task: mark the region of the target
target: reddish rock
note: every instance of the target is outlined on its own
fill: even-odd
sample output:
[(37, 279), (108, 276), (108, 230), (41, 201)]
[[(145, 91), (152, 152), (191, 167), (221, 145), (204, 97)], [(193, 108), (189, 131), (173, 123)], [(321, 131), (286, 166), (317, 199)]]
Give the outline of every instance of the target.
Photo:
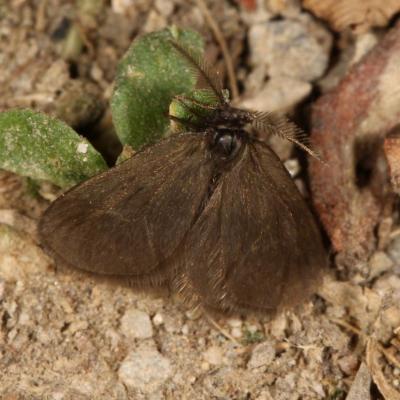
[(393, 190), (395, 192), (400, 195), (400, 138), (396, 137), (397, 138), (386, 138), (384, 142), (384, 148), (385, 154), (388, 164), (390, 174), (390, 178)]
[(368, 256), (375, 246), (374, 230), (378, 223), (385, 203), (386, 176), (382, 145), (385, 135), (400, 123), (400, 76), (399, 72), (400, 58), (400, 22), (359, 63), (354, 66), (340, 84), (331, 92), (321, 97), (314, 106), (312, 112), (312, 143), (319, 150), (326, 164), (314, 160), (310, 160), (310, 177), (315, 207), (332, 242), (334, 250), (363, 260)]

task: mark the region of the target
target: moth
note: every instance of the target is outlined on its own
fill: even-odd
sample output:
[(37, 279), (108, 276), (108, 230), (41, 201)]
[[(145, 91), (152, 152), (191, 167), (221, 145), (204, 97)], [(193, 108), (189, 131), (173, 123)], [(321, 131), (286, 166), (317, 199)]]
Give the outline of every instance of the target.
[(217, 75), (211, 73), (208, 65), (179, 43), (172, 42), (172, 48), (179, 53), (206, 84), (208, 93), (215, 103), (202, 102), (186, 96), (178, 96), (175, 100), (192, 115), (185, 120), (171, 115), (171, 119), (187, 127), (185, 132), (169, 136), (139, 151), (126, 161), (72, 188), (51, 204), (42, 217), (39, 226), (40, 239), (46, 251), (63, 263), (82, 270), (124, 280), (138, 288), (166, 286), (180, 293), (191, 307), (201, 306), (220, 313), (251, 312), (272, 313), (300, 302), (312, 293), (327, 263), (326, 253), (314, 218), (286, 169), (266, 141), (268, 135), (278, 135), (292, 141), (314, 156), (314, 152), (302, 143), (297, 126), (282, 116), (239, 109), (230, 105)]

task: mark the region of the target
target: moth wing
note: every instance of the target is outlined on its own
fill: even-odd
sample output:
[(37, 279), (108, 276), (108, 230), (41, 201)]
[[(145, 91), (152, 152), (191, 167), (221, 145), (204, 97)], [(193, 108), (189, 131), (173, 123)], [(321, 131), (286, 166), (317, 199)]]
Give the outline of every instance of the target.
[(39, 228), (42, 245), (56, 258), (76, 268), (100, 274), (129, 277), (133, 284), (158, 283), (163, 280), (168, 268), (168, 259), (177, 249), (189, 229), (207, 191), (211, 168), (206, 157), (202, 135), (186, 133), (178, 136), (173, 136), (141, 151), (125, 162), (76, 186), (53, 202), (42, 217)]
[(294, 183), (278, 158), (267, 146), (261, 143), (247, 145), (242, 155), (230, 171), (223, 174), (203, 212), (190, 232), (185, 242), (183, 272), (177, 276), (176, 286), (193, 305), (202, 303), (209, 308), (225, 312), (247, 310), (273, 312), (304, 299), (314, 287), (327, 263), (326, 256), (319, 233), (312, 215)]

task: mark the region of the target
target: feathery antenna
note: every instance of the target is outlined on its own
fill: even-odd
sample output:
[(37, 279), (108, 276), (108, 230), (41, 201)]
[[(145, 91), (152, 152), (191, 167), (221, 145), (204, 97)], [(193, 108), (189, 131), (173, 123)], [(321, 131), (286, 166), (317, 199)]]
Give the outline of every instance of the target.
[(212, 71), (210, 67), (205, 60), (201, 59), (188, 48), (177, 42), (178, 41), (171, 40), (172, 45), (179, 53), (185, 57), (192, 67), (193, 72), (197, 75), (201, 75), (205, 81), (207, 85), (211, 90), (220, 104), (224, 103), (226, 102), (223, 94), (221, 81), (218, 76)]
[(301, 128), (284, 116), (273, 112), (255, 112), (253, 121), (252, 122), (252, 126), (257, 130), (264, 133), (276, 135), (285, 139), (295, 144), (308, 153), (308, 154), (322, 162), (321, 156), (311, 148), (311, 144), (308, 137)]

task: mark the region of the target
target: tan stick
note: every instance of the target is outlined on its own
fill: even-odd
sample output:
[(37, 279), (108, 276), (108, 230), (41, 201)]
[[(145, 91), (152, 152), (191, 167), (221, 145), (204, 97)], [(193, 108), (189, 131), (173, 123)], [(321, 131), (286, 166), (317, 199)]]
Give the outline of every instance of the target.
[(202, 12), (214, 36), (220, 47), (225, 61), (228, 77), (230, 87), (232, 95), (232, 99), (235, 100), (239, 98), (239, 93), (237, 81), (236, 76), (234, 71), (233, 62), (230, 54), (228, 48), (227, 44), (222, 33), (213, 17), (210, 12), (204, 0), (195, 0), (198, 6)]

